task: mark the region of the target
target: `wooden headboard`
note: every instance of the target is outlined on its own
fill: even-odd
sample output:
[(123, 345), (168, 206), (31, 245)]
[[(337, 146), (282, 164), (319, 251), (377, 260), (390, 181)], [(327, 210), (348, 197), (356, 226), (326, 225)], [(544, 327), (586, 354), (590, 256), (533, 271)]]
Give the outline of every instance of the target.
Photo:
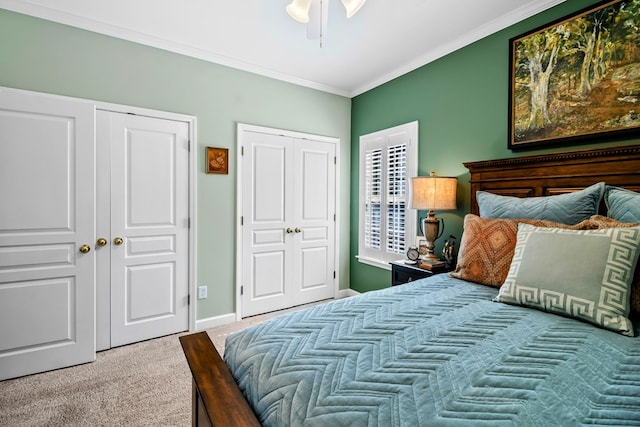
[[(476, 192), (481, 190), (503, 195), (523, 197), (556, 195), (580, 190), (590, 185), (603, 181), (607, 184), (625, 188), (640, 193), (640, 144), (610, 148), (585, 150), (551, 154), (463, 163), (470, 170), (471, 213), (479, 214), (476, 198)], [(600, 213), (605, 214), (603, 205)]]

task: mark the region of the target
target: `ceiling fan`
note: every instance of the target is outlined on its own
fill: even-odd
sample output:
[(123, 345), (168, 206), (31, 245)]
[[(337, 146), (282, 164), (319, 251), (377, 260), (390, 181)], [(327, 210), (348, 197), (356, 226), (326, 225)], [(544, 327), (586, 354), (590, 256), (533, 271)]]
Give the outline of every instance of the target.
[[(328, 8), (329, 0), (293, 0), (286, 7), (287, 13), (296, 21), (307, 25), (307, 39), (320, 39), (320, 47), (322, 47), (322, 39), (326, 29), (326, 17), (328, 13)], [(367, 0), (341, 0), (346, 12), (347, 18), (350, 18), (357, 13)]]

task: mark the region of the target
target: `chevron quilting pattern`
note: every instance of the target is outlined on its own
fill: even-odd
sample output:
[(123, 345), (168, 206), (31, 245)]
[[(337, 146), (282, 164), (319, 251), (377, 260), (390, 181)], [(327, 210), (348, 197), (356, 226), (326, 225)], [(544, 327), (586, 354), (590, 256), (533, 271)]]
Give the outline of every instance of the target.
[(427, 426), (435, 425), (540, 426), (593, 424), (606, 425), (640, 425), (640, 337), (629, 338), (573, 320), (534, 310), (491, 302), (498, 290), (439, 275), (426, 280), (321, 305), (282, 316), (228, 337), (225, 359), (240, 387), (263, 423), (268, 426)]

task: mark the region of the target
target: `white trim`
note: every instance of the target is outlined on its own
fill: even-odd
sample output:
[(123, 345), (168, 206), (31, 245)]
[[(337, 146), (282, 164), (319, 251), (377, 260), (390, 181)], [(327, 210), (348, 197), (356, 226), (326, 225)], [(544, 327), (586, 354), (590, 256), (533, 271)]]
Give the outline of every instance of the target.
[(354, 296), (360, 295), (360, 292), (358, 292), (354, 290), (349, 288), (350, 289), (345, 289), (337, 291), (336, 299), (341, 299), (348, 298)]
[(389, 263), (385, 261), (380, 261), (382, 260), (367, 257), (358, 255), (356, 255), (356, 259), (361, 263), (391, 271), (391, 267)]
[(334, 297), (339, 299), (340, 291), (339, 287), (340, 283), (340, 248), (341, 224), (340, 217), (341, 207), (340, 203), (341, 197), (340, 184), (341, 174), (340, 176), (341, 164), (341, 158), (340, 153), (342, 144), (339, 138), (331, 138), (334, 140), (336, 147), (335, 154), (336, 158), (335, 171), (335, 198), (334, 207), (335, 211), (334, 234), (334, 244), (335, 248), (334, 255), (334, 266), (335, 276), (334, 280), (335, 288)]
[(236, 164), (236, 211), (237, 215), (236, 230), (236, 257), (235, 261), (236, 271), (235, 315), (238, 322), (242, 319), (242, 303), (241, 287), (243, 283), (243, 267), (241, 262), (243, 255), (241, 218), (243, 210), (242, 202), (243, 198), (243, 163), (242, 158), (243, 136), (244, 132), (256, 132), (293, 138), (308, 139), (335, 144), (336, 167), (335, 178), (335, 210), (336, 218), (334, 230), (334, 266), (336, 274), (334, 281), (334, 297), (339, 294), (339, 287), (340, 243), (339, 239), (340, 221), (340, 163), (340, 152), (341, 142), (340, 138), (306, 133), (241, 123), (237, 123), (236, 146), (237, 159)]
[(243, 197), (243, 171), (242, 167), (243, 163), (243, 132), (250, 130), (251, 126), (237, 123), (236, 130), (236, 222), (235, 231), (236, 237), (235, 274), (236, 278), (235, 295), (235, 320), (239, 322), (242, 318), (241, 312), (242, 304), (242, 296), (241, 292), (243, 272), (242, 258), (243, 260), (242, 232), (243, 222), (242, 224), (243, 205), (242, 201)]
[(197, 121), (197, 117), (192, 117), (190, 124), (190, 130), (189, 191), (189, 218), (190, 223), (189, 236), (189, 287), (190, 291), (189, 318), (189, 331), (196, 330), (197, 318), (197, 302), (196, 298), (197, 294), (197, 251), (198, 221), (197, 190), (198, 158)]
[[(327, 136), (294, 131), (249, 124), (237, 122), (238, 138), (240, 135), (240, 131), (248, 131), (268, 134), (301, 139), (312, 139), (316, 141), (332, 143), (339, 145), (340, 139), (336, 137)], [(339, 150), (335, 153), (338, 154)]]
[(236, 313), (228, 313), (228, 314), (197, 320), (195, 324), (194, 331), (198, 331), (225, 325), (233, 323), (236, 321)]
[[(359, 262), (383, 269), (390, 270), (389, 262), (397, 258), (399, 254), (386, 252), (386, 235), (385, 231), (386, 217), (381, 217), (381, 233), (383, 237), (380, 249), (369, 248), (365, 246), (363, 225), (365, 221), (365, 215), (363, 207), (364, 203), (365, 185), (364, 157), (367, 149), (378, 149), (385, 151), (394, 143), (394, 139), (400, 134), (406, 142), (406, 189), (405, 212), (405, 247), (413, 245), (416, 233), (417, 219), (417, 211), (410, 208), (411, 186), (411, 178), (418, 175), (419, 121), (415, 121), (359, 136), (358, 169), (359, 182), (358, 195), (358, 253), (356, 257)], [(387, 161), (383, 161), (383, 169), (386, 174), (387, 166)], [(386, 183), (382, 188), (386, 191)]]

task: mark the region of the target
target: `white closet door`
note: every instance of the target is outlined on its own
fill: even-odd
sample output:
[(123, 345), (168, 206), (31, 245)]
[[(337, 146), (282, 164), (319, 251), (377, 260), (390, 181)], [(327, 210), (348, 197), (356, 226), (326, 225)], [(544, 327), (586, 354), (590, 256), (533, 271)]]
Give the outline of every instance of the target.
[[(0, 255), (0, 380), (73, 365), (95, 360), (94, 327), (94, 256), (93, 248), (94, 226), (94, 106), (89, 103), (0, 88)], [(80, 253), (82, 244), (91, 248), (89, 253)]]
[(242, 317), (254, 315), (333, 297), (335, 290), (334, 268), (335, 262), (335, 220), (336, 174), (335, 157), (336, 143), (316, 141), (268, 133), (243, 130), (241, 139), (244, 149), (242, 172), (242, 259), (237, 261), (241, 263), (242, 303)]
[(294, 259), (293, 290), (294, 306), (334, 297), (335, 229), (335, 179), (336, 173), (335, 154), (336, 144), (318, 141), (297, 139), (294, 145), (295, 151), (294, 172), (293, 215), (295, 226), (293, 240)]
[(109, 241), (111, 264), (111, 347), (187, 330), (188, 326), (188, 144), (189, 128), (187, 123), (118, 113), (99, 112), (110, 116), (111, 169), (110, 230)]
[(293, 165), (292, 142), (290, 138), (253, 132), (244, 133), (245, 142), (243, 176), (243, 250), (242, 269), (243, 283), (242, 316), (245, 317), (293, 306), (292, 279), (292, 248), (294, 232), (293, 215), (293, 206), (290, 200), (293, 193), (293, 177), (290, 171)]

